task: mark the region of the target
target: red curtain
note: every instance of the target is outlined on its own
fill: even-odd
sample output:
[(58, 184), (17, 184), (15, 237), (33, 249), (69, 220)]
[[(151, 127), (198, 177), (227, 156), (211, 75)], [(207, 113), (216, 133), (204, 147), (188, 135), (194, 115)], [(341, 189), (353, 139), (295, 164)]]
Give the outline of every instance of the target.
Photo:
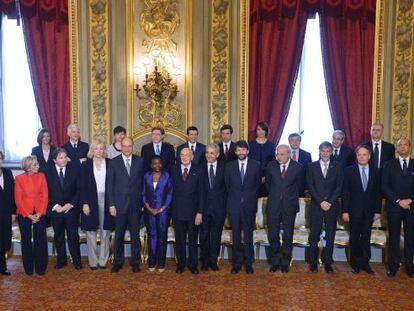
[[(268, 138), (272, 141), (280, 138), (288, 115), (292, 95), (300, 62), (308, 12), (302, 10), (299, 1), (284, 1), (251, 0), (250, 21), (249, 66), (249, 95), (248, 136), (250, 141), (255, 138), (255, 127), (258, 122), (265, 121), (270, 125)], [(294, 2), (292, 6), (288, 4)]]
[(369, 132), (371, 120), (374, 47), (374, 28), (376, 0), (251, 0), (250, 19), (249, 98), (249, 140), (255, 137), (254, 129), (258, 121), (266, 121), (270, 126), (269, 139), (278, 142), (282, 133), (288, 114), (301, 55), (307, 18), (309, 14), (319, 12), (321, 20), (322, 47), (328, 99), (333, 122), (335, 128), (344, 130), (347, 136), (347, 143), (354, 146), (364, 140)]
[[(70, 92), (69, 49), (68, 16), (67, 0), (20, 0), (21, 17), (23, 21), (23, 27), (30, 68), (36, 101), (41, 121), (43, 126), (49, 129), (53, 138), (54, 144), (58, 146), (62, 145), (67, 139), (66, 128), (70, 121)], [(15, 15), (14, 0), (0, 0), (0, 10), (11, 16)]]

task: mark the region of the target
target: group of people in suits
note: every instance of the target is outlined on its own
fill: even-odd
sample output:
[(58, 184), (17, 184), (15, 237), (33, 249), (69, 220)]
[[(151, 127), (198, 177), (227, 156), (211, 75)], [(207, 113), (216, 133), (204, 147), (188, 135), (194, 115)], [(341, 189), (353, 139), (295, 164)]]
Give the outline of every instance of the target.
[[(319, 160), (312, 162), (310, 153), (300, 148), (301, 136), (295, 132), (288, 137), (289, 145), (275, 145), (267, 139), (269, 129), (267, 123), (261, 122), (256, 125), (256, 139), (250, 142), (242, 140), (232, 142), (233, 127), (227, 124), (220, 127), (221, 143), (204, 145), (198, 142), (198, 129), (193, 126), (187, 127), (187, 141), (175, 150), (172, 145), (164, 141), (165, 135), (164, 129), (155, 126), (151, 132), (151, 142), (142, 146), (140, 158), (133, 153), (134, 144), (120, 125), (114, 129), (114, 143), (107, 147), (101, 140), (94, 140), (91, 145), (81, 141), (79, 127), (72, 123), (68, 128), (68, 142), (61, 147), (55, 148), (48, 130), (39, 131), (38, 144), (22, 162), (23, 173), (14, 181), (10, 170), (1, 167), (4, 157), (0, 152), (0, 274), (8, 275), (4, 253), (10, 248), (11, 224), (17, 213), (22, 243), (23, 266), (27, 274), (44, 274), (47, 266), (47, 250), (46, 227), (49, 221), (53, 227), (57, 257), (56, 270), (67, 266), (66, 239), (75, 270), (82, 268), (78, 227), (87, 232), (88, 261), (91, 269), (106, 268), (109, 255), (109, 239), (114, 230), (114, 262), (111, 271), (115, 273), (122, 269), (125, 261), (124, 243), (128, 229), (131, 249), (130, 263), (133, 272), (141, 271), (140, 227), (142, 222), (147, 226), (148, 244), (148, 270), (161, 272), (165, 270), (167, 234), (171, 218), (174, 227), (177, 262), (176, 272), (182, 274), (186, 267), (194, 274), (198, 274), (199, 261), (202, 271), (219, 270), (217, 262), (224, 222), (228, 215), (232, 232), (232, 274), (238, 274), (243, 267), (248, 274), (254, 273), (253, 234), (259, 196), (267, 196), (268, 236), (270, 244), (270, 272), (288, 272), (292, 254), (295, 219), (299, 209), (299, 196), (310, 195), (310, 271), (318, 272), (319, 252), (318, 246), (323, 228), (325, 233), (325, 244), (322, 255), (325, 272), (333, 273), (333, 250), (338, 214), (350, 225), (351, 262), (353, 273), (365, 272), (374, 273), (369, 265), (371, 228), (374, 220), (380, 218), (382, 197), (386, 198), (390, 252), (388, 275), (395, 276), (400, 265), (399, 246), (401, 221), (404, 225), (404, 255), (406, 274), (413, 277), (414, 231), (414, 214), (412, 207), (414, 196), (414, 163), (410, 156), (410, 141), (402, 137), (396, 144), (398, 156), (396, 160), (394, 146), (382, 140), (383, 126), (376, 123), (371, 126), (371, 140), (353, 149), (344, 145), (345, 133), (337, 129), (332, 136), (332, 142), (322, 142), (319, 146)], [(198, 241), (201, 245), (198, 257)]]

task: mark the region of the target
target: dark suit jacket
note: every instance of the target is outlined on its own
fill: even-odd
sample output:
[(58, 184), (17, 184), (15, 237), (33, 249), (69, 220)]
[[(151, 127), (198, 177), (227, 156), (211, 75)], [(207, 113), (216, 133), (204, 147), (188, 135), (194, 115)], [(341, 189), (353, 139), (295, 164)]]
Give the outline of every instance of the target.
[(40, 172), (44, 172), (51, 167), (53, 167), (55, 164), (53, 160), (53, 152), (55, 149), (55, 147), (54, 146), (50, 146), (50, 151), (49, 156), (47, 161), (45, 161), (43, 154), (42, 147), (40, 146), (35, 146), (37, 147), (33, 147), (32, 150), (31, 155), (35, 155), (36, 156), (40, 166), (39, 169)]
[(78, 143), (76, 150), (72, 145), (70, 141), (69, 141), (63, 145), (61, 147), (65, 149), (67, 153), (67, 156), (72, 160), (68, 163), (72, 166), (74, 165), (79, 166), (81, 165), (80, 160), (82, 158), (87, 158), (87, 154), (89, 151), (89, 144), (85, 142), (79, 140)]
[[(410, 199), (414, 201), (414, 159), (410, 158), (408, 168), (408, 172), (406, 176), (403, 176), (403, 172), (398, 157), (386, 163), (383, 169), (382, 176), (382, 191), (386, 199), (386, 206), (388, 214), (389, 213), (399, 212), (403, 209), (395, 202), (400, 199)], [(410, 212), (414, 211), (413, 210), (414, 205), (412, 202)]]
[(131, 156), (131, 164), (130, 175), (128, 175), (122, 153), (109, 162), (109, 165), (107, 175), (107, 190), (106, 188), (108, 203), (108, 207), (115, 206), (117, 213), (127, 214), (130, 208), (137, 208), (140, 212), (143, 206), (142, 195), (142, 188), (144, 172), (143, 159), (134, 155)]
[(59, 178), (58, 173), (55, 166), (51, 168), (45, 172), (48, 188), (48, 213), (52, 215), (59, 214), (51, 210), (57, 204), (62, 206), (68, 203), (72, 204), (74, 207), (68, 213), (79, 213), (79, 196), (80, 192), (79, 181), (79, 167), (67, 165), (66, 168), (64, 180), (64, 186), (62, 189)]
[[(192, 162), (193, 164), (200, 165), (204, 164), (206, 161), (205, 154), (206, 150), (206, 146), (205, 145), (198, 142), (197, 141), (195, 153), (194, 154), (194, 158)], [(185, 143), (177, 147), (176, 158), (176, 162), (177, 164), (181, 164), (180, 155), (181, 150), (184, 148), (189, 148), (189, 146), (188, 142)]]
[(336, 158), (332, 153), (331, 160), (334, 161), (341, 163), (341, 164), (344, 170), (347, 167), (355, 164), (356, 157), (355, 153), (353, 149), (345, 145), (342, 145), (340, 149), (339, 155)]
[(365, 215), (368, 217), (372, 218), (375, 213), (381, 213), (381, 206), (380, 183), (379, 175), (378, 171), (372, 167), (369, 168), (368, 184), (365, 193), (363, 189), (361, 176), (358, 164), (355, 164), (344, 169), (344, 178), (342, 194), (342, 213), (349, 213), (351, 218), (360, 218)]
[(214, 180), (213, 186), (210, 190), (209, 173), (209, 164), (205, 163), (202, 169), (202, 183), (204, 203), (204, 210), (203, 214), (206, 216), (209, 215), (220, 218), (225, 217), (226, 211), (226, 200), (227, 196), (225, 183), (224, 176), (225, 168), (225, 164), (218, 162), (216, 169), (216, 172)]
[[(170, 144), (162, 141), (160, 157), (162, 158), (163, 164), (163, 170), (169, 172), (172, 166), (174, 165), (175, 161), (175, 154), (174, 147)], [(141, 153), (141, 157), (143, 158), (144, 162), (144, 171), (147, 172), (151, 170), (151, 160), (154, 155), (155, 157), (155, 152), (154, 147), (152, 142), (142, 146)]]
[(220, 142), (218, 145), (220, 150), (220, 154), (218, 160), (221, 163), (226, 163), (231, 161), (237, 158), (236, 154), (235, 153), (234, 143), (232, 140), (230, 143), (229, 149), (228, 158), (226, 161), (224, 151), (224, 146), (223, 142)]
[[(81, 165), (80, 174), (80, 200), (81, 208), (84, 204), (88, 204), (90, 208), (90, 215), (86, 216), (82, 211), (81, 213), (81, 226), (82, 230), (90, 231), (94, 231), (98, 230), (99, 226), (99, 213), (98, 198), (96, 182), (94, 174), (93, 160), (88, 160)], [(107, 203), (107, 199), (105, 199), (105, 209), (104, 222), (103, 226), (104, 230), (114, 230), (114, 217), (110, 215), (109, 211), (109, 207)], [(106, 175), (108, 171), (109, 160), (105, 160)], [(105, 188), (107, 188), (107, 180), (106, 184)]]
[(300, 148), (299, 149), (299, 157), (296, 161), (303, 165), (304, 168), (306, 169), (309, 164), (312, 163), (312, 158), (310, 153)]
[(337, 200), (341, 194), (343, 182), (343, 170), (341, 164), (337, 162), (331, 161), (328, 168), (326, 179), (324, 177), (321, 169), (319, 160), (308, 165), (307, 174), (307, 182), (308, 188), (312, 198), (311, 202), (310, 207), (316, 209), (314, 210), (320, 212), (324, 211), (320, 208), (320, 202), (326, 201), (331, 204), (333, 208), (337, 205)]
[[(380, 162), (380, 166), (381, 170), (383, 168), (385, 163), (390, 160), (395, 159), (395, 148), (393, 144), (386, 142), (382, 140), (381, 149)], [(365, 143), (370, 149), (371, 153), (370, 164), (372, 166), (374, 166), (374, 147), (371, 140), (369, 142)]]
[(11, 227), (12, 227), (11, 220), (11, 215), (16, 213), (16, 208), (14, 196), (14, 179), (11, 170), (4, 168), (0, 168), (3, 172), (4, 182), (4, 188), (0, 189), (0, 252), (4, 252), (10, 249), (11, 245), (12, 232)]
[(203, 196), (201, 176), (201, 168), (193, 164), (192, 164), (185, 183), (182, 178), (181, 164), (176, 164), (172, 170), (173, 191), (174, 191), (172, 206), (172, 216), (174, 221), (178, 220), (181, 221), (194, 221), (196, 213), (203, 213)]
[(276, 161), (270, 161), (266, 168), (266, 185), (269, 193), (268, 200), (268, 212), (277, 215), (282, 212), (287, 215), (296, 214), (299, 210), (299, 197), (302, 193), (304, 189), (304, 184), (305, 178), (303, 166), (298, 162), (291, 160), (288, 167), (284, 179), (282, 176), (280, 168), (280, 164)]
[(238, 160), (234, 160), (226, 164), (225, 173), (225, 182), (228, 194), (227, 199), (227, 207), (229, 214), (235, 215), (240, 214), (240, 211), (243, 205), (246, 217), (255, 217), (257, 210), (257, 204), (258, 192), (261, 181), (261, 166), (259, 162), (251, 159), (248, 159), (243, 185), (241, 181), (239, 166)]

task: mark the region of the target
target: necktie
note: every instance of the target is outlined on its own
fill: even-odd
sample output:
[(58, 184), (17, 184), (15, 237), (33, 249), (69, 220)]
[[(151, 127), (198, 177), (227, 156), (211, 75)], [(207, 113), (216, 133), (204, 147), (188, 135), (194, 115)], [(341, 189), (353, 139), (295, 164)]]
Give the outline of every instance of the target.
[(286, 172), (286, 165), (282, 165), (282, 173), (281, 171), (282, 178), (285, 178)]
[(292, 160), (297, 161), (297, 159), (296, 150), (293, 150), (292, 159)]
[(338, 149), (335, 149), (334, 152), (334, 158), (336, 159), (338, 156)]
[(241, 182), (243, 185), (245, 174), (244, 162), (241, 163), (240, 175), (241, 179)]
[(188, 168), (184, 168), (184, 172), (182, 174), (182, 180), (185, 182), (187, 180), (188, 176)]
[(193, 153), (195, 152), (194, 147), (194, 145), (191, 145), (191, 149)]
[(225, 148), (224, 153), (225, 159), (228, 160), (229, 149), (228, 148), (228, 144), (225, 144)]
[(379, 149), (378, 145), (380, 144), (376, 143), (375, 142), (374, 153), (374, 163), (376, 168), (379, 168), (380, 167), (379, 158)]
[(60, 184), (63, 189), (64, 186), (64, 179), (63, 168), (60, 168), (59, 174), (59, 178)]
[(77, 149), (77, 143), (74, 143), (74, 149)]
[(130, 162), (130, 158), (127, 158), (126, 161), (126, 167), (128, 175), (130, 175), (130, 171), (131, 167)]
[(406, 159), (403, 159), (403, 176), (406, 176), (408, 172), (407, 162)]
[(156, 155), (158, 155), (159, 157), (160, 153), (160, 148), (158, 143), (156, 146)]
[(366, 168), (365, 166), (361, 168), (362, 170), (362, 184), (364, 192), (365, 192), (367, 188), (368, 180), (366, 173)]
[(324, 178), (326, 178), (328, 169), (328, 164), (326, 163), (324, 163), (323, 174)]
[(210, 189), (214, 188), (213, 187), (215, 175), (214, 176), (214, 171), (213, 164), (210, 165), (209, 173)]

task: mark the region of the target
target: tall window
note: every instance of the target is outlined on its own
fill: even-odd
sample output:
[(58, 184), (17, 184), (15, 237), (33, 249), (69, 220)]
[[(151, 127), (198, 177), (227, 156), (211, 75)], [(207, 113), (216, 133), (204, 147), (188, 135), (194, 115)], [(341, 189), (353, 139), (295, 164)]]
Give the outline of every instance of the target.
[(1, 70), (0, 74), (1, 82), (1, 111), (3, 123), (3, 140), (1, 148), (4, 150), (7, 161), (18, 161), (23, 157), (30, 154), (32, 148), (36, 143), (37, 134), (41, 126), (40, 120), (34, 96), (33, 89), (28, 63), (23, 33), (22, 26), (18, 26), (16, 21), (3, 16), (1, 20)]
[(280, 143), (287, 143), (289, 134), (295, 132), (302, 133), (302, 139), (301, 148), (311, 152), (313, 160), (318, 160), (318, 146), (323, 140), (331, 141), (331, 137), (333, 130), (333, 126), (326, 93), (321, 48), (319, 19), (318, 15), (313, 19), (308, 19), (301, 62), (294, 92), (288, 117), (281, 138)]

